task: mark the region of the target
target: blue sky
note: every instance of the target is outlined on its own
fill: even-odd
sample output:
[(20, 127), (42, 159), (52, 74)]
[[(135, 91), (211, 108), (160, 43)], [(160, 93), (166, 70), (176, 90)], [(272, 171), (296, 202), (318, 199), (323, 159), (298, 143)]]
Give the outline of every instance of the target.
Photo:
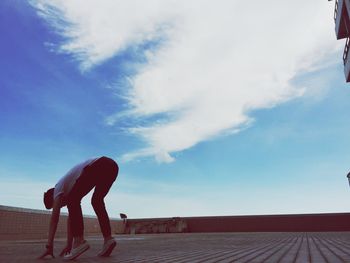
[[(15, 1), (5, 0), (0, 3), (0, 90), (0, 148), (0, 201), (4, 205), (44, 209), (41, 200), (43, 191), (52, 186), (73, 165), (92, 156), (105, 155), (114, 158), (120, 165), (120, 174), (107, 199), (111, 215), (117, 217), (121, 211), (132, 217), (303, 213), (348, 212), (350, 194), (345, 176), (349, 169), (350, 157), (349, 120), (350, 90), (344, 79), (341, 59), (343, 42), (336, 41), (332, 19), (333, 5), (327, 2), (315, 5), (312, 0), (291, 22), (276, 23), (284, 12), (298, 8), (299, 1), (281, 7), (272, 0), (245, 4), (238, 1), (222, 1), (215, 6), (208, 0), (198, 8), (198, 1), (188, 1), (186, 6), (179, 6), (169, 0), (167, 4), (155, 0), (142, 10), (134, 8), (142, 4), (136, 0), (129, 3), (87, 1), (82, 9), (78, 1), (71, 3), (60, 1)], [(245, 28), (232, 26), (234, 21), (242, 21), (238, 10), (248, 10), (243, 16), (246, 22)], [(85, 214), (94, 214), (87, 197), (83, 204)], [(261, 5), (259, 15), (250, 9), (252, 4)], [(323, 18), (313, 18), (309, 16), (311, 10)], [(271, 12), (272, 5), (280, 12)]]

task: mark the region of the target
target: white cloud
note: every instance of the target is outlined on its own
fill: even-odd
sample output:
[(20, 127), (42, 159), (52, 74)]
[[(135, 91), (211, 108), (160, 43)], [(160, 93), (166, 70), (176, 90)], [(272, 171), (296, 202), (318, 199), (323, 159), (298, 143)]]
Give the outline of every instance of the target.
[[(70, 53), (77, 57), (83, 70), (89, 69), (122, 51), (127, 47), (151, 40), (161, 38), (165, 39), (157, 50), (148, 50), (146, 54), (148, 61), (131, 80), (131, 89), (127, 92), (130, 109), (127, 116), (148, 117), (157, 114), (170, 114), (166, 121), (152, 123), (146, 126), (132, 128), (128, 131), (143, 139), (148, 144), (145, 148), (124, 155), (124, 159), (131, 159), (143, 156), (155, 156), (159, 162), (170, 162), (175, 159), (170, 154), (187, 149), (199, 143), (229, 131), (238, 131), (253, 120), (248, 115), (253, 110), (272, 107), (305, 94), (305, 89), (291, 85), (290, 81), (301, 73), (319, 68), (323, 60), (339, 48), (334, 36), (334, 24), (332, 20), (333, 4), (316, 0), (305, 1), (301, 0), (291, 1), (267, 0), (242, 1), (224, 0), (215, 1), (201, 0), (174, 1), (170, 0), (89, 1), (85, 0), (67, 1), (60, 0), (44, 1), (34, 1), (44, 17), (56, 27), (67, 40), (61, 47), (62, 51)], [(108, 124), (113, 125), (120, 115), (108, 117)], [(62, 19), (70, 24), (62, 25)], [(341, 59), (336, 55), (335, 60)]]

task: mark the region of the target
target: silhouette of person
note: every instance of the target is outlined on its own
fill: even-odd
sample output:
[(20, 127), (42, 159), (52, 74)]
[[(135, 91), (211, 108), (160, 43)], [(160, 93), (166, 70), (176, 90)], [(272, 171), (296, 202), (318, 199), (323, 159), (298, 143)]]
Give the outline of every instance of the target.
[(89, 249), (89, 244), (84, 238), (84, 228), (82, 211), (81, 206), (81, 199), (86, 195), (95, 187), (91, 202), (99, 222), (100, 228), (104, 238), (104, 243), (102, 249), (98, 255), (104, 257), (109, 256), (117, 243), (111, 235), (110, 221), (105, 206), (104, 199), (112, 185), (116, 179), (118, 174), (119, 168), (116, 162), (110, 158), (104, 156), (97, 158), (89, 159), (73, 167), (65, 176), (61, 178), (55, 186), (44, 193), (44, 204), (47, 209), (53, 208), (50, 221), (48, 241), (45, 252), (38, 259), (42, 259), (48, 256), (54, 257), (53, 250), (54, 240), (60, 213), (60, 208), (67, 205), (69, 214), (67, 222), (67, 243), (65, 248), (61, 251), (60, 256), (64, 256), (65, 260), (73, 260)]

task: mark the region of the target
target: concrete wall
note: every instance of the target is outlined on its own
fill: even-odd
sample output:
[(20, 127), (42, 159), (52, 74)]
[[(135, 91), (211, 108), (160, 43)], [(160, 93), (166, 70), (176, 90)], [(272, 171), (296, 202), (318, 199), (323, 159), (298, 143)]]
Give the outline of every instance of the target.
[[(46, 239), (48, 236), (48, 232), (51, 213), (50, 211), (37, 210), (11, 207), (4, 206), (0, 206), (0, 240)], [(84, 219), (85, 235), (100, 235), (100, 229), (98, 221), (96, 217), (86, 217), (85, 215)], [(66, 237), (66, 232), (67, 214), (61, 214), (56, 234), (56, 237)], [(111, 219), (111, 223), (112, 233), (122, 233), (124, 230), (124, 226), (121, 220)]]
[[(179, 218), (180, 217), (168, 218), (138, 219), (127, 219), (126, 224), (120, 219), (111, 219), (112, 234), (119, 234), (171, 233), (190, 232), (194, 233), (199, 232), (294, 232), (339, 231), (350, 231), (350, 213), (333, 213), (329, 214), (280, 215), (252, 216), (195, 217)], [(49, 222), (51, 213), (47, 211), (0, 206), (0, 240), (46, 239), (48, 235)], [(96, 217), (84, 217), (85, 235), (100, 235), (100, 229)], [(67, 214), (61, 215), (56, 235), (58, 237), (66, 237), (66, 226)]]
[[(288, 215), (245, 216), (192, 217), (182, 218), (176, 221), (182, 227), (176, 227), (167, 232), (190, 232), (194, 233), (203, 232), (311, 232), (334, 231), (350, 231), (350, 213), (332, 213), (330, 214), (310, 214)], [(171, 218), (155, 219), (129, 219), (127, 222), (126, 233), (154, 233), (151, 226), (161, 225), (172, 220)]]
[(350, 231), (350, 213), (330, 213), (328, 214), (310, 214), (288, 215), (277, 215), (255, 216), (237, 216), (215, 217), (200, 217), (186, 218), (187, 226), (189, 232), (307, 232), (330, 231)]

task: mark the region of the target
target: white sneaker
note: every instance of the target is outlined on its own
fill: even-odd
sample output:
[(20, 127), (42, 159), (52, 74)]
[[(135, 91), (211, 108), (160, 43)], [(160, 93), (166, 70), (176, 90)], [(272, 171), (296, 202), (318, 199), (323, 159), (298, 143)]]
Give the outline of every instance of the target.
[(85, 241), (77, 247), (72, 249), (70, 253), (69, 253), (64, 256), (64, 260), (73, 260), (80, 256), (83, 253), (89, 249), (90, 247), (87, 241)]
[(115, 247), (117, 243), (113, 238), (109, 240), (108, 240), (103, 246), (102, 250), (98, 253), (98, 256), (102, 257), (106, 257), (110, 256), (111, 253)]

